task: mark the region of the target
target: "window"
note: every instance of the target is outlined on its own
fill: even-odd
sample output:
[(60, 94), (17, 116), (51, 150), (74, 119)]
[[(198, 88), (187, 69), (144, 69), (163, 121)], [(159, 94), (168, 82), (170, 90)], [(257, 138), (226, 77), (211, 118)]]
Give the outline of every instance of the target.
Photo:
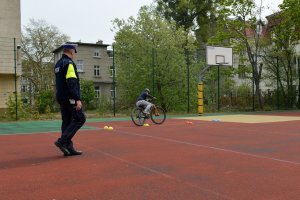
[(272, 46), (275, 46), (276, 45), (275, 41), (276, 37), (276, 34), (273, 32), (271, 32), (271, 33)]
[(95, 89), (95, 98), (100, 98), (101, 96), (101, 91), (100, 86), (97, 86), (93, 89)]
[(100, 66), (96, 65), (94, 65), (94, 76), (100, 76)]
[(100, 57), (100, 49), (95, 49), (94, 52), (94, 57)]
[(77, 60), (77, 71), (79, 72), (83, 72), (84, 71), (83, 60)]
[(28, 88), (29, 89), (27, 85), (22, 85), (21, 88), (21, 92), (28, 92)]
[[(110, 77), (113, 77), (114, 67), (115, 66), (110, 66), (110, 70), (109, 68), (110, 73)], [(116, 77), (116, 72), (115, 75)]]
[(115, 91), (113, 86), (112, 86), (110, 91), (111, 95), (111, 100), (115, 99), (113, 98), (117, 96), (116, 88)]
[(115, 99), (114, 98), (114, 90), (110, 90), (111, 94), (111, 100)]
[(21, 76), (21, 81), (25, 82), (26, 81), (29, 79), (25, 78), (27, 77)]
[(108, 49), (107, 53), (109, 57), (109, 58), (113, 58), (113, 51), (109, 50)]

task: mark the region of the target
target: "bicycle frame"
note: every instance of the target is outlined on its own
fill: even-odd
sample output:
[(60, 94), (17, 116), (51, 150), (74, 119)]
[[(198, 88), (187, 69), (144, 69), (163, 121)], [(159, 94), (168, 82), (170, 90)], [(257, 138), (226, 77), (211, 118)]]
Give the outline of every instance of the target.
[(143, 126), (145, 123), (146, 119), (151, 119), (151, 121), (155, 124), (161, 124), (165, 121), (166, 117), (166, 113), (164, 109), (152, 103), (150, 114), (151, 115), (148, 115), (142, 111), (145, 109), (143, 106), (135, 106), (131, 113), (131, 118), (134, 124), (138, 126)]

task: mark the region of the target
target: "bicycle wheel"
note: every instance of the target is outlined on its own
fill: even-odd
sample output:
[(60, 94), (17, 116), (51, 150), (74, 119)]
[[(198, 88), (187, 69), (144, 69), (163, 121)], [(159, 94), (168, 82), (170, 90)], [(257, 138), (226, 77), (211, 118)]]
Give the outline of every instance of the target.
[(151, 114), (150, 112), (151, 119), (153, 122), (153, 123), (157, 124), (161, 124), (165, 121), (166, 117), (166, 113), (164, 109), (160, 107), (156, 106), (157, 107), (153, 107), (151, 110)]
[(134, 108), (131, 113), (131, 118), (134, 124), (138, 126), (143, 126), (143, 125), (145, 121), (145, 117), (141, 111), (141, 109), (139, 108)]

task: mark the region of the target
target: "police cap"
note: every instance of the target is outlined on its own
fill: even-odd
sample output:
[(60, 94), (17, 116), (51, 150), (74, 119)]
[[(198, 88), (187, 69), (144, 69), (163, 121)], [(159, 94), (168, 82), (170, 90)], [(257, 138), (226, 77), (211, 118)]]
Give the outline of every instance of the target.
[(75, 44), (63, 44), (62, 47), (64, 49), (74, 49), (75, 51), (76, 54), (77, 52), (76, 47), (78, 46)]

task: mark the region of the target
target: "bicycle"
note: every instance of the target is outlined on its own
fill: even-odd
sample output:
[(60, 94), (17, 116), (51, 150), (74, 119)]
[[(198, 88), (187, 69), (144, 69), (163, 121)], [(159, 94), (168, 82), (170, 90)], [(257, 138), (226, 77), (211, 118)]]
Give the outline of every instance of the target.
[(143, 112), (145, 108), (141, 106), (135, 106), (132, 111), (131, 114), (131, 118), (134, 124), (138, 126), (143, 126), (145, 123), (146, 119), (148, 119), (150, 118), (153, 123), (158, 124), (163, 124), (166, 119), (166, 114), (165, 110), (161, 107), (157, 106), (153, 104), (150, 110), (150, 114), (148, 117), (147, 114)]

